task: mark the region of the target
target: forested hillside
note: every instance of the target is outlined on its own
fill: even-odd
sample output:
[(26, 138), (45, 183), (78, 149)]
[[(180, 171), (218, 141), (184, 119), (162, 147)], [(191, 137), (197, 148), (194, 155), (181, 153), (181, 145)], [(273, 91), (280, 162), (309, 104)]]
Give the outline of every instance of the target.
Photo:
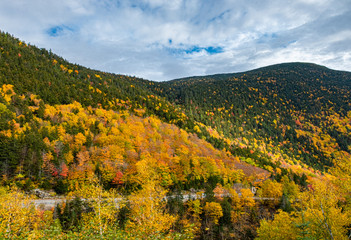
[[(219, 213), (223, 214), (219, 203), (214, 203), (213, 190), (218, 186), (229, 186), (240, 184), (251, 194), (248, 188), (256, 182), (269, 177), (269, 172), (242, 162), (228, 152), (216, 149), (204, 140), (179, 128), (175, 124), (185, 127), (189, 120), (179, 107), (175, 106), (155, 95), (149, 90), (142, 89), (137, 83), (154, 84), (143, 80), (94, 71), (75, 65), (70, 64), (51, 53), (26, 44), (7, 34), (1, 34), (0, 111), (0, 160), (1, 184), (6, 187), (1, 189), (1, 201), (0, 214), (1, 222), (6, 224), (0, 226), (0, 237), (5, 238), (34, 238), (42, 235), (41, 228), (53, 227), (45, 231), (62, 231), (61, 237), (88, 236), (94, 232), (94, 220), (105, 226), (98, 231), (103, 239), (110, 234), (121, 237), (141, 237), (151, 234), (156, 237), (168, 236), (179, 236), (194, 238), (195, 232), (191, 229), (196, 219), (199, 225), (195, 235), (205, 233), (205, 226), (209, 227), (213, 223), (207, 222), (201, 230), (201, 217), (191, 219), (191, 206), (184, 205), (182, 200), (184, 191), (206, 192), (207, 200), (194, 202), (199, 209), (208, 202), (213, 202)], [(36, 188), (53, 191), (57, 194), (88, 199), (102, 197), (104, 202), (103, 216), (92, 214), (96, 201), (91, 201), (88, 208), (79, 200), (74, 200), (75, 208), (60, 206), (53, 212), (54, 216), (41, 215), (28, 207), (28, 211), (22, 207), (28, 205), (24, 196), (16, 192), (20, 190), (28, 192)], [(112, 199), (121, 195), (128, 196), (128, 205), (124, 202), (119, 203), (124, 207), (122, 212), (107, 203)], [(26, 218), (31, 215), (39, 221), (48, 216), (48, 226), (43, 226)], [(166, 205), (162, 200), (167, 194), (178, 198), (170, 205)], [(207, 219), (203, 217), (203, 221), (210, 221), (212, 208)], [(7, 212), (14, 212), (17, 218), (13, 218)], [(138, 209), (144, 205), (146, 214)], [(18, 224), (24, 224), (25, 228), (17, 228)], [(53, 219), (57, 219), (60, 225), (55, 225)], [(259, 219), (251, 219), (256, 225)], [(10, 205), (11, 197), (16, 204)], [(151, 198), (141, 203), (145, 197)], [(219, 231), (217, 227), (210, 231)], [(181, 233), (187, 228), (188, 233)], [(120, 230), (113, 232), (117, 226)], [(87, 231), (79, 231), (84, 227)], [(69, 230), (73, 235), (66, 234)], [(230, 214), (230, 207), (226, 214)], [(81, 235), (75, 235), (78, 231)]]
[(68, 104), (74, 101), (80, 102), (84, 106), (88, 106), (95, 107), (100, 106), (105, 109), (122, 110), (127, 110), (131, 111), (142, 108), (145, 110), (145, 115), (155, 114), (165, 121), (175, 123), (181, 126), (186, 125), (186, 116), (177, 108), (168, 102), (154, 95), (148, 88), (139, 87), (141, 81), (145, 85), (151, 85), (154, 83), (133, 77), (106, 73), (93, 70), (77, 65), (69, 63), (60, 57), (45, 49), (40, 49), (34, 46), (28, 45), (6, 33), (0, 33), (0, 85), (7, 84), (12, 84), (17, 94), (33, 94), (38, 95), (46, 104)]
[[(350, 73), (333, 71), (316, 65), (296, 63), (278, 65), (243, 73), (196, 77), (159, 83), (131, 77), (96, 71), (68, 62), (49, 51), (29, 45), (5, 33), (0, 34), (0, 239), (284, 239), (346, 239), (350, 235), (351, 217), (350, 194), (351, 188), (350, 153), (351, 132)], [(59, 195), (64, 202), (47, 211), (33, 205), (33, 190), (38, 188), (55, 198)]]
[[(85, 173), (90, 175), (100, 171), (98, 167), (108, 168), (108, 180), (101, 174), (101, 179), (106, 187), (110, 188), (116, 173), (121, 179), (123, 175), (125, 185), (122, 190), (127, 191), (134, 184), (128, 183), (126, 173), (133, 172), (134, 163), (155, 153), (154, 159), (162, 160), (168, 168), (179, 162), (184, 154), (186, 161), (192, 161), (192, 156), (198, 157), (192, 167), (203, 164), (215, 164), (211, 158), (226, 162), (235, 169), (234, 165), (243, 166), (238, 158), (228, 157), (228, 153), (219, 152), (207, 143), (173, 125), (165, 125), (159, 119), (182, 126), (190, 121), (181, 110), (147, 90), (138, 87), (138, 82), (145, 84), (155, 84), (145, 80), (99, 72), (70, 64), (51, 53), (26, 44), (7, 34), (1, 34), (1, 67), (0, 78), (1, 134), (0, 151), (2, 176), (9, 180), (20, 174), (29, 185), (33, 182), (56, 188), (58, 192), (64, 193), (71, 190), (66, 183), (62, 185), (61, 177), (69, 175), (70, 168), (83, 158), (85, 172), (87, 168), (93, 173)], [(170, 171), (173, 189), (202, 188), (207, 180), (206, 174), (216, 179), (214, 185), (220, 180), (207, 171), (200, 171), (197, 177), (195, 169), (179, 175), (180, 179), (175, 181), (178, 169)], [(253, 167), (250, 174), (249, 166), (245, 168), (249, 176), (262, 171)], [(89, 160), (93, 154), (97, 160), (88, 168)], [(78, 174), (78, 170), (74, 169), (71, 174)], [(185, 165), (181, 163), (184, 169), (179, 171), (187, 171)], [(193, 149), (188, 149), (191, 144), (195, 144)], [(53, 176), (59, 177), (53, 181)], [(133, 164), (127, 163), (134, 160)], [(78, 178), (84, 180), (82, 176)]]
[[(313, 64), (301, 63), (290, 63), (271, 66), (243, 73), (231, 74), (223, 74), (201, 77), (194, 77), (158, 83), (148, 87), (160, 95), (165, 97), (170, 101), (181, 105), (190, 119), (207, 125), (218, 131), (223, 137), (243, 142), (255, 152), (262, 144), (266, 145), (275, 152), (281, 152), (289, 157), (294, 163), (304, 163), (313, 168), (324, 170), (332, 165), (335, 158), (341, 154), (349, 154), (351, 150), (351, 127), (350, 123), (351, 111), (351, 73), (331, 70), (327, 68)], [(233, 149), (234, 154), (240, 152), (240, 145), (236, 144), (238, 149)]]
[[(3, 95), (1, 106), (2, 116), (6, 116), (6, 122), (0, 133), (2, 138), (1, 145), (2, 160), (1, 165), (2, 177), (9, 180), (13, 177), (20, 178), (25, 188), (38, 183), (44, 188), (53, 188), (59, 193), (67, 193), (97, 175), (106, 188), (120, 187), (125, 193), (135, 189), (141, 181), (135, 173), (137, 162), (144, 160), (157, 163), (158, 172), (162, 175), (162, 181), (164, 186), (170, 189), (185, 190), (192, 188), (201, 189), (210, 179), (211, 185), (241, 182), (245, 174), (236, 167), (242, 168), (243, 164), (236, 158), (225, 152), (214, 149), (211, 145), (203, 140), (198, 139), (196, 135), (190, 135), (174, 125), (163, 123), (155, 117), (141, 118), (127, 111), (116, 111), (90, 107), (84, 108), (77, 101), (67, 105), (53, 105), (45, 104), (35, 95), (19, 96), (16, 102), (4, 100), (15, 96), (12, 85), (4, 85), (0, 90)], [(266, 172), (252, 166), (250, 170), (246, 171), (247, 176)], [(144, 111), (140, 109), (137, 113)]]

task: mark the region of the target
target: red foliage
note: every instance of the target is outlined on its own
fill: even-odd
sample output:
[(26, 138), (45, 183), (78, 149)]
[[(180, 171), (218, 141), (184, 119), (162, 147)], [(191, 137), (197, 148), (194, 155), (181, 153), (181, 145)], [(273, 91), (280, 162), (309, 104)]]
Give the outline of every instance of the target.
[(66, 164), (64, 162), (61, 167), (61, 171), (60, 176), (65, 177), (69, 176), (68, 175), (68, 168)]
[(58, 172), (56, 168), (55, 168), (52, 173), (53, 178), (54, 177), (58, 176)]
[(112, 182), (114, 183), (112, 184), (116, 184), (118, 185), (123, 184), (123, 174), (120, 170), (119, 172), (117, 172), (115, 177)]

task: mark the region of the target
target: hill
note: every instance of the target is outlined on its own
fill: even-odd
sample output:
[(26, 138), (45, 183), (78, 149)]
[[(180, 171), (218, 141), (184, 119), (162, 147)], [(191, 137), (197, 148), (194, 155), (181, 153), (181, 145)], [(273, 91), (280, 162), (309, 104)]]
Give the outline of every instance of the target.
[[(215, 150), (212, 146), (172, 124), (185, 127), (192, 124), (180, 108), (161, 98), (142, 86), (155, 84), (147, 80), (95, 71), (69, 63), (52, 53), (27, 44), (5, 33), (0, 33), (1, 56), (0, 67), (0, 107), (1, 111), (0, 124), (0, 146), (1, 172), (5, 182), (17, 178), (21, 179), (22, 187), (30, 189), (32, 184), (46, 188), (54, 187), (59, 194), (75, 189), (67, 185), (69, 176), (79, 174), (77, 164), (83, 166), (85, 177), (79, 176), (80, 182), (99, 173), (105, 187), (109, 188), (116, 184), (114, 179), (118, 174), (124, 184), (123, 190), (127, 191), (133, 184), (129, 182), (129, 174), (135, 174), (135, 164), (144, 158), (157, 159), (158, 164), (165, 165), (165, 171), (171, 174), (165, 187), (172, 189), (204, 188), (208, 178), (214, 178), (214, 186), (220, 179), (206, 170), (200, 170), (198, 177), (194, 166), (200, 167), (204, 164), (213, 170), (214, 164), (220, 166), (225, 163), (232, 170), (242, 168), (247, 176), (266, 172), (260, 169), (241, 163), (238, 158), (228, 157), (226, 152)], [(175, 166), (175, 162), (182, 165), (184, 169)], [(84, 157), (84, 164), (79, 161)], [(227, 181), (229, 176), (222, 176)], [(193, 166), (188, 169), (187, 164)], [(93, 156), (94, 160), (89, 161)]]
[(186, 125), (186, 118), (179, 108), (160, 98), (151, 91), (139, 85), (152, 85), (153, 82), (129, 76), (112, 74), (93, 70), (74, 64), (69, 63), (62, 58), (49, 51), (32, 46), (25, 43), (7, 33), (0, 32), (0, 85), (6, 84), (10, 84), (14, 86), (14, 91), (18, 94), (35, 94), (47, 104), (68, 104), (76, 101), (80, 103), (84, 106), (90, 106), (95, 107), (100, 106), (106, 109), (131, 111), (142, 108), (145, 110), (145, 115), (158, 115), (163, 121), (175, 123), (181, 126)]
[[(171, 236), (191, 239), (194, 235), (193, 222), (201, 220), (187, 214), (185, 208), (191, 214), (192, 205), (183, 204), (182, 198), (186, 191), (193, 190), (207, 193), (204, 201), (214, 200), (214, 189), (228, 188), (238, 184), (245, 192), (243, 200), (253, 202), (250, 187), (268, 177), (269, 172), (241, 161), (238, 156), (233, 156), (228, 152), (216, 149), (210, 144), (193, 133), (180, 129), (193, 129), (194, 123), (186, 116), (181, 108), (156, 95), (153, 91), (143, 86), (155, 84), (142, 79), (94, 71), (68, 62), (48, 51), (31, 46), (7, 34), (0, 33), (0, 174), (0, 220), (7, 223), (0, 226), (0, 238), (75, 239), (95, 235), (97, 225), (102, 239), (108, 236), (115, 238), (143, 238), (147, 236)], [(43, 212), (30, 207), (25, 195), (19, 194), (19, 189), (28, 193), (35, 188), (54, 190), (57, 195), (76, 196), (76, 200), (57, 207), (55, 211)], [(122, 203), (117, 207), (109, 202), (122, 194), (128, 198), (128, 204)], [(167, 194), (178, 197), (166, 205), (163, 200)], [(83, 205), (79, 198), (89, 199), (87, 205)], [(207, 231), (208, 223), (203, 230), (197, 229), (198, 233)], [(258, 220), (253, 218), (249, 221), (258, 225)], [(230, 216), (231, 209), (227, 207), (226, 216)], [(195, 206), (202, 208), (196, 201)]]
[[(324, 170), (333, 165), (333, 159), (337, 156), (349, 154), (351, 140), (349, 119), (350, 105), (349, 101), (350, 91), (350, 73), (332, 70), (318, 65), (306, 63), (292, 63), (270, 66), (242, 73), (226, 74), (198, 77), (193, 77), (158, 83), (133, 77), (100, 72), (69, 63), (51, 52), (28, 45), (6, 33), (1, 33), (0, 85), (9, 84), (14, 86), (15, 97), (22, 95), (28, 96), (32, 94), (42, 100), (42, 104), (35, 114), (42, 113), (45, 104), (69, 104), (77, 101), (84, 107), (100, 107), (104, 109), (117, 111), (124, 110), (143, 117), (154, 115), (168, 123), (175, 124), (188, 132), (193, 133), (213, 144), (217, 149), (226, 149), (243, 161), (262, 167), (275, 174), (278, 167), (287, 175), (287, 168), (300, 175), (315, 169)], [(2, 122), (6, 125), (7, 119), (4, 114)], [(300, 165), (307, 171), (300, 171)], [(25, 112), (17, 112), (25, 115)]]
[[(345, 151), (348, 155), (351, 149), (350, 126), (351, 106), (350, 102), (351, 92), (351, 73), (332, 70), (325, 67), (307, 63), (284, 63), (241, 73), (223, 74), (199, 77), (192, 77), (157, 83), (147, 87), (152, 91), (183, 107), (187, 116), (192, 120), (209, 126), (216, 130), (225, 138), (236, 141), (238, 147), (243, 143), (256, 152), (259, 146), (266, 145), (271, 149), (273, 154), (277, 151), (288, 156), (294, 163), (304, 163), (314, 168), (322, 170), (331, 166), (335, 155)], [(232, 149), (233, 154), (240, 154), (240, 149)], [(225, 146), (220, 141), (216, 146)]]
[[(0, 33), (0, 223), (0, 238), (9, 239), (251, 239), (347, 239), (351, 222), (350, 191), (351, 187), (350, 158), (350, 73), (334, 71), (317, 65), (301, 63), (280, 64), (243, 73), (195, 77), (158, 83), (132, 77), (100, 72), (69, 63), (51, 52), (28, 45), (8, 34)], [(29, 192), (35, 188), (53, 190), (58, 194), (64, 194), (65, 202), (49, 211), (37, 209), (29, 203)], [(195, 194), (201, 194), (199, 199), (184, 198)], [(257, 189), (257, 198), (251, 190)]]

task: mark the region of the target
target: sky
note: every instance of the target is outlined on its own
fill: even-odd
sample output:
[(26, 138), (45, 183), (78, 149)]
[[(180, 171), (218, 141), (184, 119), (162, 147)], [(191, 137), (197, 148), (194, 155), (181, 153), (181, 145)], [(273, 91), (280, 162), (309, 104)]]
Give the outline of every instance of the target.
[(22, 40), (38, 47), (48, 49), (69, 61), (97, 70), (140, 77), (151, 80), (160, 81), (190, 76), (240, 72), (283, 62), (310, 62), (326, 66), (333, 69), (351, 71), (351, 0), (197, 0), (32, 0), (0, 0), (0, 30), (9, 33)]

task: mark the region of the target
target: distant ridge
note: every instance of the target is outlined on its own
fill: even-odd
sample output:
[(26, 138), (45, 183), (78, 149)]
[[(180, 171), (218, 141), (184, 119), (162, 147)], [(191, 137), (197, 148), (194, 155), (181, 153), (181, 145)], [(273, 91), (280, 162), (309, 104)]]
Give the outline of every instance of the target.
[(227, 73), (219, 73), (207, 75), (198, 75), (186, 77), (163, 81), (161, 82), (168, 82), (182, 80), (197, 78), (202, 77), (210, 77), (223, 76), (223, 77), (240, 74), (246, 74), (264, 71), (268, 71), (280, 69), (280, 70), (292, 68), (290, 67), (298, 67), (301, 69), (314, 69), (314, 70), (318, 69), (328, 71), (335, 71), (345, 73), (350, 73), (350, 71), (339, 70), (335, 70), (322, 65), (314, 64), (316, 63), (304, 62), (288, 62), (286, 63), (282, 63), (265, 66), (257, 68), (250, 70), (237, 72)]

